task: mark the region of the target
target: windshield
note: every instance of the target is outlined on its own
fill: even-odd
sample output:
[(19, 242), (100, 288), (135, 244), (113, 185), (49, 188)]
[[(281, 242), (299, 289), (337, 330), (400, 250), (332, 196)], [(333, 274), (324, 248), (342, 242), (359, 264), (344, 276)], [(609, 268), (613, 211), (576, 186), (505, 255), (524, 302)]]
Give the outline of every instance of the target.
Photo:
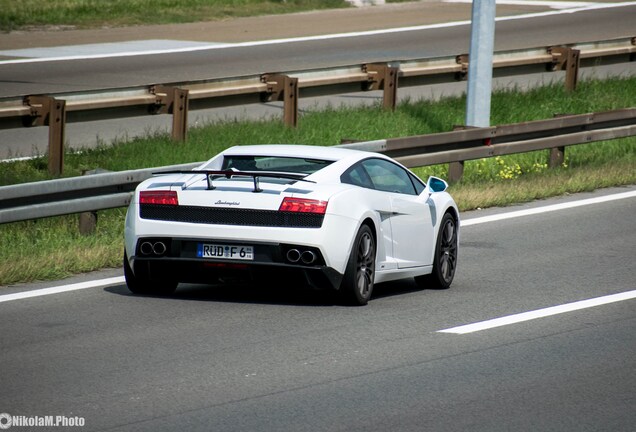
[(311, 174), (329, 165), (333, 161), (292, 157), (264, 156), (225, 156), (224, 159), (222, 169), (225, 170), (233, 168), (240, 171), (270, 171), (294, 173)]

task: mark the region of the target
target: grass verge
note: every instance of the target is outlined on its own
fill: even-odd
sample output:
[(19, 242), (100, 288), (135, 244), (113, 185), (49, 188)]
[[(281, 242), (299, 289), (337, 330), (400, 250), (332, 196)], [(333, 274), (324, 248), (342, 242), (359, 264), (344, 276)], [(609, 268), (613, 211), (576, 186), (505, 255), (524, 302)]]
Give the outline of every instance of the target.
[[(131, 169), (205, 160), (227, 147), (238, 144), (291, 143), (335, 145), (344, 137), (366, 140), (449, 131), (454, 125), (463, 123), (465, 99), (461, 97), (437, 101), (411, 101), (400, 104), (396, 112), (385, 112), (378, 107), (366, 108), (330, 109), (304, 114), (297, 129), (285, 128), (277, 118), (250, 122), (223, 122), (192, 130), (187, 144), (175, 144), (164, 136), (156, 136), (65, 156), (66, 164), (65, 175), (78, 175), (84, 170), (100, 167), (111, 170)], [(462, 210), (499, 206), (611, 186), (636, 184), (636, 138), (625, 139), (567, 147), (565, 165), (556, 169), (547, 169), (547, 151), (543, 151), (467, 162), (463, 180), (452, 186), (450, 191)], [(75, 273), (120, 265), (123, 246), (123, 224), (125, 208), (100, 212), (97, 231), (88, 237), (79, 235), (77, 215), (0, 225), (0, 285), (59, 278)], [(636, 78), (621, 78), (605, 81), (583, 81), (576, 93), (566, 93), (559, 84), (522, 93), (513, 90), (493, 94), (492, 124), (502, 124), (549, 118), (555, 114), (569, 113), (574, 114), (632, 107), (636, 98)], [(0, 170), (0, 185), (47, 179), (47, 159), (40, 159), (4, 164)], [(447, 165), (416, 168), (415, 173), (424, 178), (432, 174), (446, 177)]]
[(29, 0), (0, 0), (0, 30), (6, 32), (20, 29), (59, 26), (69, 26), (75, 28), (117, 27), (126, 26), (196, 22), (217, 20), (227, 18), (300, 12), (312, 10), (341, 8), (350, 6), (343, 0), (168, 0)]

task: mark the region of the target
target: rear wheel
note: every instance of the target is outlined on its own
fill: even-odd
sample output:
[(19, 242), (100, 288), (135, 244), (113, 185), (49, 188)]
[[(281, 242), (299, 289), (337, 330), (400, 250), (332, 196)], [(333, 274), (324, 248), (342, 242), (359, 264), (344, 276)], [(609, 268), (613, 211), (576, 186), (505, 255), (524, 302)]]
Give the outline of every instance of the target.
[(446, 213), (442, 220), (436, 243), (433, 270), (431, 274), (415, 277), (417, 284), (423, 288), (444, 289), (449, 288), (453, 280), (457, 265), (458, 244), (457, 225), (456, 221), (451, 214)]
[(372, 294), (374, 283), (375, 268), (376, 246), (372, 231), (367, 225), (363, 225), (357, 234), (340, 288), (343, 298), (347, 304), (361, 306), (367, 304)]
[(130, 291), (135, 294), (166, 296), (174, 293), (178, 284), (176, 281), (170, 280), (152, 280), (147, 266), (137, 266), (135, 273), (130, 266), (126, 252), (124, 251), (123, 265), (124, 269), (124, 274), (127, 286)]

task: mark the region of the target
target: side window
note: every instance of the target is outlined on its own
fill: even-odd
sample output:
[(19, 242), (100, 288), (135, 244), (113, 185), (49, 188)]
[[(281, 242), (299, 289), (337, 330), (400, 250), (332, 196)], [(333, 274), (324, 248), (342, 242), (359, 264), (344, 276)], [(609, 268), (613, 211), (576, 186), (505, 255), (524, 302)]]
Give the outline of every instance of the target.
[(366, 188), (375, 188), (372, 182), (364, 168), (359, 164), (358, 164), (351, 168), (342, 175), (341, 180), (343, 183), (350, 184)]
[(417, 195), (419, 195), (425, 190), (426, 186), (418, 177), (411, 173), (409, 173), (409, 177), (410, 176), (414, 186), (416, 190)]
[(368, 159), (362, 162), (362, 165), (368, 174), (374, 186), (378, 190), (389, 192), (394, 192), (412, 195), (417, 195), (414, 185), (409, 173), (401, 167), (389, 161), (382, 159)]

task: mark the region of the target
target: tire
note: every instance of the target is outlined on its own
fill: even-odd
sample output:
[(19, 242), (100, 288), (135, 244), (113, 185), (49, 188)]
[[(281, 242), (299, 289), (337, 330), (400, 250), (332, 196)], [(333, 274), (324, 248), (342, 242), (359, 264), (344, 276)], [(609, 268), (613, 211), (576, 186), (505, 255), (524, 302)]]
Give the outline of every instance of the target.
[(457, 223), (451, 214), (446, 213), (441, 222), (437, 238), (432, 273), (426, 275), (415, 277), (415, 281), (421, 288), (444, 289), (449, 288), (453, 281), (457, 266), (458, 246), (457, 227)]
[(126, 252), (124, 251), (123, 263), (125, 280), (128, 288), (133, 294), (145, 295), (168, 296), (174, 293), (178, 284), (176, 281), (169, 280), (153, 281), (150, 276), (148, 268), (145, 266), (137, 266), (135, 273), (130, 266)]
[(366, 305), (371, 297), (373, 291), (375, 271), (376, 247), (374, 236), (369, 226), (363, 225), (357, 233), (342, 282), (340, 287), (340, 291), (342, 298), (347, 305), (360, 306)]

